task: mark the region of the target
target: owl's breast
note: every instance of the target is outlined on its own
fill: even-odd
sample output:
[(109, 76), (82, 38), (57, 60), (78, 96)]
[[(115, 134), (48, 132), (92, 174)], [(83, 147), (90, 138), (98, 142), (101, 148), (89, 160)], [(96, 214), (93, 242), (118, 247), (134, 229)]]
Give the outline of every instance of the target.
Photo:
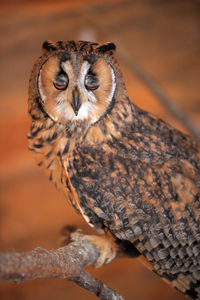
[[(134, 185), (134, 180), (137, 176), (133, 174), (134, 170), (133, 162), (127, 158), (123, 158), (114, 151), (106, 151), (104, 146), (98, 148), (84, 145), (85, 146), (78, 147), (74, 150), (68, 161), (67, 169), (73, 187), (77, 193), (80, 207), (84, 213), (95, 227), (109, 227), (110, 229), (119, 239), (132, 240), (140, 233), (138, 229), (140, 221), (137, 215), (137, 211), (134, 206), (136, 202), (141, 202), (141, 195), (137, 190), (135, 181), (135, 188)], [(138, 226), (136, 226), (136, 233), (132, 229), (133, 221), (138, 222)]]
[[(91, 147), (76, 147), (76, 149), (69, 155), (65, 165), (66, 172), (69, 177), (69, 184), (76, 194), (78, 198), (77, 202), (80, 212), (84, 218), (90, 225), (95, 227), (100, 228), (104, 227), (103, 221), (105, 218), (105, 214), (104, 216), (97, 214), (97, 210), (102, 206), (103, 202), (99, 200), (104, 198), (102, 197), (106, 191), (101, 189), (102, 181), (106, 180), (108, 184), (108, 179), (106, 175), (105, 154), (103, 151), (97, 151)], [(103, 173), (104, 175), (104, 180), (103, 177)]]

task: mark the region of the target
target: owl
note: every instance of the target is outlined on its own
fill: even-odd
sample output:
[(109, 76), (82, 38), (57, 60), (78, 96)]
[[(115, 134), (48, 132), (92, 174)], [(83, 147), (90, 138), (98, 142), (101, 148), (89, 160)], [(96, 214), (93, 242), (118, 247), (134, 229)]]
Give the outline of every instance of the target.
[(38, 164), (46, 171), (50, 180), (65, 193), (67, 199), (76, 210), (91, 226), (104, 230), (106, 234), (123, 253), (132, 257), (140, 256), (154, 272), (181, 292), (193, 299), (200, 299), (200, 152), (197, 143), (190, 137), (175, 129), (163, 121), (138, 107), (129, 99), (119, 66), (115, 57), (115, 47), (113, 43), (100, 44), (82, 41), (46, 41), (43, 45), (43, 52), (34, 65), (30, 80), (28, 107), (32, 122), (28, 137), (30, 150), (34, 153)]

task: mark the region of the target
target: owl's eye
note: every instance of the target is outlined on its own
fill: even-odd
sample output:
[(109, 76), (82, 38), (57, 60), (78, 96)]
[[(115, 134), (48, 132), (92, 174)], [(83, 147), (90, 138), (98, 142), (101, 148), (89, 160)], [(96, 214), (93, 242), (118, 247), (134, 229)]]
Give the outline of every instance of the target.
[(68, 85), (69, 81), (68, 77), (66, 73), (59, 73), (56, 77), (56, 81), (53, 83), (55, 88), (58, 90), (61, 90), (62, 91), (66, 89)]
[(96, 90), (99, 86), (99, 82), (97, 77), (96, 74), (95, 74), (91, 72), (89, 72), (85, 77), (85, 81), (84, 83), (87, 90)]

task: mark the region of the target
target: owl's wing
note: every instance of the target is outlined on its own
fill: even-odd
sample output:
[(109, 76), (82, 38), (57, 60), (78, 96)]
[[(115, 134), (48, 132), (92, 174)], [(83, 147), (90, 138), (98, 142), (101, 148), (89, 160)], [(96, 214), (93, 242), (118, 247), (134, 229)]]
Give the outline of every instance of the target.
[(117, 239), (131, 242), (145, 257), (151, 264), (154, 271), (181, 291), (195, 298), (198, 293), (198, 286), (200, 282), (200, 227), (199, 223), (200, 211), (200, 196), (198, 186), (198, 172), (193, 162), (180, 157), (175, 157), (159, 152), (150, 152), (146, 149), (136, 152), (136, 144), (132, 150), (133, 143), (126, 138), (122, 141), (113, 141), (109, 144), (92, 146), (84, 143), (74, 151), (68, 165), (68, 170), (71, 182), (77, 193), (82, 211), (92, 224), (98, 227), (107, 227)]
[[(151, 263), (152, 270), (180, 291), (194, 299), (200, 299), (200, 221), (200, 194), (194, 176), (193, 168), (189, 165), (187, 161), (180, 161), (178, 165), (171, 163), (166, 163), (163, 167), (163, 169), (152, 167), (153, 173), (163, 178), (156, 183), (155, 189), (157, 190), (152, 197), (149, 193), (149, 199), (142, 198), (143, 204), (146, 208), (145, 201), (149, 203), (151, 220), (147, 225), (147, 231), (142, 233), (134, 243), (137, 248), (145, 257), (147, 261)], [(158, 196), (157, 184), (161, 184), (160, 195)], [(150, 191), (154, 190), (151, 185)]]

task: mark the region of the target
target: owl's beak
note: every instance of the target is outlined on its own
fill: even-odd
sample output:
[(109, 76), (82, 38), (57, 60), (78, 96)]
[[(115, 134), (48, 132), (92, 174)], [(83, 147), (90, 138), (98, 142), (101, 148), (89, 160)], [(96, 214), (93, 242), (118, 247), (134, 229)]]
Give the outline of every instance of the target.
[(78, 112), (80, 108), (82, 103), (81, 103), (80, 99), (80, 95), (78, 90), (76, 87), (73, 91), (72, 95), (73, 97), (71, 105), (73, 109), (76, 116), (78, 115)]

